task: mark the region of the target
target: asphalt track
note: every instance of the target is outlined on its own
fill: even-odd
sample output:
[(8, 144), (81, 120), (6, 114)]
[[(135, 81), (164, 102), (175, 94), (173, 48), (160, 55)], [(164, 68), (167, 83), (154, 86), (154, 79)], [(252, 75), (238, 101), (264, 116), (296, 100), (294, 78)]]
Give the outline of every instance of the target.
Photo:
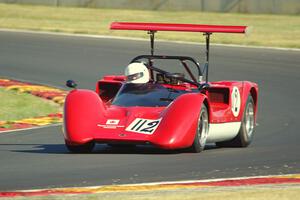
[[(69, 154), (64, 145), (60, 126), (0, 134), (0, 191), (22, 189), (97, 185), (197, 179), (218, 178), (259, 175), (300, 173), (300, 132), (298, 127), (300, 108), (299, 104), (300, 94), (300, 51), (287, 51), (264, 49), (231, 47), (211, 46), (211, 57), (210, 80), (250, 80), (258, 83), (260, 87), (258, 125), (252, 145), (247, 148), (217, 148), (212, 145), (206, 147), (206, 151), (199, 154), (163, 151), (153, 148), (141, 146), (135, 149), (110, 148), (104, 145), (97, 145), (95, 152), (87, 155)], [(74, 37), (6, 32), (2, 31), (0, 35), (0, 77), (7, 77), (64, 87), (64, 81), (71, 78), (78, 81), (80, 88), (94, 88), (95, 81), (106, 74), (121, 74), (126, 64), (136, 55), (148, 53), (149, 47), (149, 42), (126, 40)], [(163, 42), (156, 45), (157, 53), (175, 55), (190, 55), (198, 58), (201, 53), (201, 46), (197, 45), (178, 44)]]

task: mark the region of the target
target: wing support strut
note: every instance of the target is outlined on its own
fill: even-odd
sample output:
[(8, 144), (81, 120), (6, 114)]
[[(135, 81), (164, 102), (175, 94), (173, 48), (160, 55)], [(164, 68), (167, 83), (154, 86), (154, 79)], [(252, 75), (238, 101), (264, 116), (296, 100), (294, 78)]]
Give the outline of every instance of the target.
[(205, 33), (204, 34), (205, 38), (206, 36), (206, 62), (203, 70), (203, 74), (205, 71), (206, 76), (205, 80), (207, 84), (208, 80), (208, 76), (209, 64), (209, 57), (210, 41), (210, 35), (213, 33), (207, 32)]
[(154, 43), (155, 35), (156, 31), (148, 31), (148, 33), (150, 36), (150, 40), (151, 54), (153, 57), (154, 53)]

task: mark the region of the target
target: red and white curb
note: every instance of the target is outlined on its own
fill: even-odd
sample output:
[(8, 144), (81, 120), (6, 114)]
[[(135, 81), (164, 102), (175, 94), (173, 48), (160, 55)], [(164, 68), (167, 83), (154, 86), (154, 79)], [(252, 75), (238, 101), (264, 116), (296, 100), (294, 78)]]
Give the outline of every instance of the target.
[[(62, 106), (64, 102), (67, 91), (47, 86), (35, 84), (30, 83), (16, 80), (8, 79), (0, 79), (0, 86), (6, 90), (12, 90), (16, 91), (20, 93), (28, 93), (37, 97), (49, 100), (53, 102)], [(42, 126), (49, 125), (62, 122), (62, 118), (63, 116), (61, 112), (53, 113), (46, 116), (40, 116), (36, 117), (17, 120), (9, 121), (0, 121), (0, 132), (6, 132), (18, 129), (22, 130)]]
[(300, 184), (300, 174), (292, 174), (290, 175), (262, 176), (221, 179), (202, 180), (169, 182), (163, 182), (147, 183), (137, 184), (115, 185), (96, 186), (90, 187), (57, 188), (51, 189), (29, 190), (12, 191), (0, 192), (0, 197), (9, 197), (32, 196), (39, 196), (58, 195), (93, 194), (98, 193), (117, 192), (144, 191), (167, 190), (179, 189), (194, 188), (232, 187), (245, 186), (271, 185), (294, 184)]

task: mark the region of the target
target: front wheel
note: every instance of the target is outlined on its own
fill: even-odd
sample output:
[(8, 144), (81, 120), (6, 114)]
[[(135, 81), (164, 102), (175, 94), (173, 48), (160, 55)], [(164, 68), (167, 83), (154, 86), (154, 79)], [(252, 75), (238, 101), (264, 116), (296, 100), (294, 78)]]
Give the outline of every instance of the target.
[(204, 150), (204, 149), (206, 142), (208, 136), (209, 124), (208, 114), (207, 107), (203, 104), (200, 112), (198, 120), (198, 124), (195, 136), (194, 141), (191, 147), (191, 151), (193, 152), (198, 153)]
[(221, 142), (215, 143), (218, 145), (216, 146), (225, 147), (247, 147), (252, 142), (254, 129), (255, 125), (255, 107), (253, 99), (251, 95), (250, 94), (247, 100), (243, 116), (239, 133), (238, 134), (234, 139), (230, 141)]
[(71, 145), (66, 142), (66, 146), (69, 151), (73, 153), (88, 153), (92, 152), (93, 148), (94, 148), (95, 144), (94, 142), (89, 142), (85, 144), (79, 145)]

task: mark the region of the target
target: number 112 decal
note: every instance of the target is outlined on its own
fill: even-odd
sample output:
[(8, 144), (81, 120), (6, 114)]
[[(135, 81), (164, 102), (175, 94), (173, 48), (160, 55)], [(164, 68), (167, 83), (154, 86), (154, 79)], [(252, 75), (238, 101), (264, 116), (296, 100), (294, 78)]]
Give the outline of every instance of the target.
[(161, 120), (162, 119), (153, 120), (138, 118), (137, 118), (124, 130), (128, 131), (140, 133), (145, 134), (151, 135), (155, 131), (159, 124)]

